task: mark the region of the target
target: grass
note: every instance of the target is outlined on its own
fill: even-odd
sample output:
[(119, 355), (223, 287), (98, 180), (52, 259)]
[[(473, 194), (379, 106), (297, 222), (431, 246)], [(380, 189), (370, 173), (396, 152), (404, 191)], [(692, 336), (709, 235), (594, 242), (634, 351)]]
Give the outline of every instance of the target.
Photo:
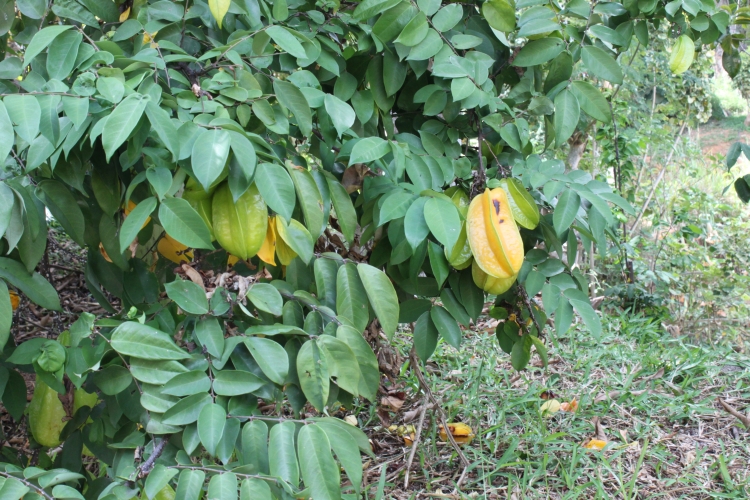
[[(428, 370), (428, 380), (451, 421), (467, 422), (479, 435), (463, 450), (472, 465), (461, 492), (451, 493), (462, 468), (452, 448), (438, 438), (437, 418), (428, 418), (412, 467), (410, 488), (403, 489), (405, 457), (409, 450), (398, 436), (377, 425), (377, 418), (370, 414), (372, 441), (391, 444), (391, 453), (371, 464), (367, 474), (372, 499), (382, 478), (384, 498), (511, 498), (515, 499), (640, 498), (747, 498), (750, 493), (750, 449), (745, 428), (718, 406), (717, 396), (744, 412), (750, 401), (750, 356), (740, 351), (747, 347), (727, 342), (701, 346), (687, 337), (673, 339), (658, 323), (645, 317), (614, 313), (604, 316), (606, 329), (599, 340), (576, 328), (565, 336), (547, 339), (551, 360), (547, 370), (538, 365), (518, 374), (511, 369), (508, 356), (499, 349), (493, 335), (495, 320), (485, 319), (465, 335), (460, 352), (441, 342), (434, 358), (441, 371)], [(404, 415), (423, 404), (416, 378), (407, 373), (401, 380), (408, 401), (398, 414), (390, 413), (394, 424), (403, 424)], [(552, 390), (562, 402), (577, 398), (580, 407), (576, 413), (559, 412), (547, 417), (540, 414), (541, 392)], [(593, 418), (600, 418), (609, 444), (603, 452), (584, 449), (582, 443), (595, 436)], [(408, 334), (402, 334), (402, 350), (411, 344)]]

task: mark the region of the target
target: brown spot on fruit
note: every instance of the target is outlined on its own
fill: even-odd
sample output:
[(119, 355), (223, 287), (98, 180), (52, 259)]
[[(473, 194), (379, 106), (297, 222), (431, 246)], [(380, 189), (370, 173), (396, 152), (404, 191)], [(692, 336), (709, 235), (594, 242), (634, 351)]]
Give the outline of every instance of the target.
[(494, 208), (495, 206), (496, 214), (500, 215), (499, 214), (500, 210), (500, 204), (499, 200), (493, 200)]

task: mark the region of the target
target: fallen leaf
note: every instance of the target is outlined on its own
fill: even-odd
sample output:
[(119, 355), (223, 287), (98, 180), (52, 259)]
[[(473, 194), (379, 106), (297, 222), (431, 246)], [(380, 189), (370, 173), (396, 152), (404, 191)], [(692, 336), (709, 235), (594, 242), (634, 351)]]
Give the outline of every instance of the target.
[(358, 426), (358, 422), (357, 418), (353, 415), (349, 415), (344, 418), (344, 420), (345, 422), (351, 425), (356, 427)]
[(10, 301), (12, 306), (12, 310), (14, 311), (18, 309), (20, 302), (20, 298), (18, 294), (15, 291), (11, 290), (10, 292), (9, 290)]
[(578, 403), (576, 399), (574, 398), (573, 400), (569, 402), (565, 402), (561, 403), (560, 408), (561, 411), (569, 412), (573, 412), (577, 411), (578, 407)]

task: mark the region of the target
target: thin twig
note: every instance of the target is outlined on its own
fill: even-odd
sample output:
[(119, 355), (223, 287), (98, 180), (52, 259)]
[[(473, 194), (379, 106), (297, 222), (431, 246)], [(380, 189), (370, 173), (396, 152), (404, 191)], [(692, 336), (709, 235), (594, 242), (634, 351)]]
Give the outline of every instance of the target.
[(412, 442), (412, 447), (406, 464), (406, 468), (404, 485), (404, 489), (407, 489), (409, 485), (409, 478), (411, 466), (416, 453), (418, 443), (419, 443), (422, 431), (426, 413), (428, 407), (427, 402), (423, 399), (420, 413), (419, 420), (414, 439)]
[(719, 402), (725, 410), (733, 416), (740, 420), (747, 430), (750, 430), (750, 417), (744, 415), (720, 398), (717, 398)]
[(456, 484), (456, 489), (459, 489), (465, 478), (467, 471), (471, 464), (463, 452), (450, 431), (448, 427), (447, 420), (444, 411), (432, 392), (421, 370), (415, 348), (413, 346), (410, 352), (411, 366), (420, 383), (422, 389), (433, 404), (437, 413), (441, 423), (452, 446), (458, 455), (464, 467), (463, 471)]
[(41, 488), (37, 486), (23, 478), (14, 476), (10, 474), (4, 472), (0, 472), (0, 476), (7, 478), (12, 479), (19, 481), (29, 488), (35, 491), (39, 495), (49, 500), (54, 500), (53, 496), (49, 494)]
[(630, 229), (631, 234), (635, 234), (642, 218), (645, 213), (656, 190), (664, 176), (665, 173), (670, 164), (678, 142), (681, 137), (687, 122), (685, 119), (676, 137), (673, 145), (665, 163), (653, 184), (648, 196), (639, 214)]
[(538, 322), (533, 310), (531, 300), (527, 292), (523, 286), (518, 286), (521, 293), (521, 296), (528, 310), (533, 323), (537, 330), (537, 336), (541, 339), (545, 338), (544, 337), (543, 331)]

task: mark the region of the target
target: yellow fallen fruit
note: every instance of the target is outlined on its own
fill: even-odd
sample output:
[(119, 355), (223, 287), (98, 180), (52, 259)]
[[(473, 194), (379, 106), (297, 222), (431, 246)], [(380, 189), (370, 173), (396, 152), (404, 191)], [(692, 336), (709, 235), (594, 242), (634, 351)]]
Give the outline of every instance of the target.
[(561, 403), (555, 399), (551, 399), (553, 400), (548, 400), (543, 403), (540, 408), (540, 413), (545, 417), (549, 417), (561, 410)]
[(492, 190), (487, 190), (473, 199), (470, 205), (467, 217), (467, 235), (472, 253), (477, 264), (485, 273), (494, 278), (510, 278), (517, 275), (523, 262), (524, 254), (523, 242), (519, 231), (511, 212), (505, 191), (500, 188)]
[(517, 279), (517, 274), (506, 278), (497, 278), (490, 276), (481, 269), (475, 260), (472, 264), (472, 277), (475, 284), (480, 288), (488, 293), (495, 295), (500, 295), (510, 289)]
[(587, 449), (602, 450), (607, 444), (607, 442), (602, 440), (596, 439), (591, 439), (584, 443), (583, 447)]
[[(466, 444), (470, 442), (475, 435), (471, 427), (464, 423), (449, 423), (447, 426), (455, 441), (460, 444)], [(439, 433), (441, 440), (448, 441), (448, 436), (442, 425), (439, 428)]]
[(165, 234), (159, 241), (157, 245), (157, 250), (160, 254), (174, 263), (179, 264), (192, 261), (193, 253), (188, 247), (177, 241), (167, 234)]
[(29, 426), (33, 437), (39, 445), (50, 448), (58, 446), (61, 442), (59, 436), (65, 425), (64, 419), (68, 417), (63, 406), (58, 396), (58, 393), (51, 388), (45, 383), (41, 379), (37, 378), (35, 387), (32, 399), (28, 407), (28, 416)]
[(269, 216), (268, 221), (268, 225), (265, 239), (257, 255), (264, 262), (275, 267), (276, 236), (275, 223), (275, 216)]
[(15, 291), (11, 290), (9, 292), (10, 301), (12, 306), (12, 310), (15, 311), (17, 310), (20, 304), (20, 297)]
[(569, 412), (573, 412), (577, 411), (578, 407), (578, 403), (576, 399), (574, 398), (573, 400), (569, 402), (565, 402), (561, 403), (561, 411)]

